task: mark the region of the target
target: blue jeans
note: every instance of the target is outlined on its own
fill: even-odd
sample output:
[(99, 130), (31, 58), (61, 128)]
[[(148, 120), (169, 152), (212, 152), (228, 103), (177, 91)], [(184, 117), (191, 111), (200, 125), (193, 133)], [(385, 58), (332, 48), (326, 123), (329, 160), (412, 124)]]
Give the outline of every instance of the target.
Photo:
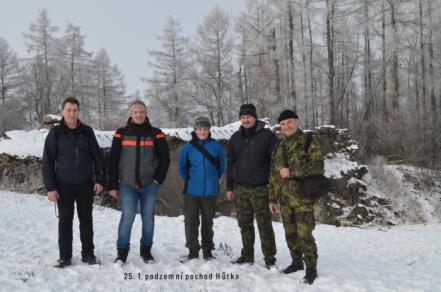
[(126, 186), (121, 186), (120, 191), (120, 205), (122, 212), (119, 224), (117, 246), (118, 249), (130, 249), (130, 240), (132, 227), (136, 214), (139, 199), (140, 203), (140, 209), (142, 221), (142, 236), (140, 241), (141, 247), (151, 246), (153, 242), (154, 228), (154, 217), (157, 198), (157, 193), (159, 188), (159, 184), (153, 182), (140, 189), (138, 189)]

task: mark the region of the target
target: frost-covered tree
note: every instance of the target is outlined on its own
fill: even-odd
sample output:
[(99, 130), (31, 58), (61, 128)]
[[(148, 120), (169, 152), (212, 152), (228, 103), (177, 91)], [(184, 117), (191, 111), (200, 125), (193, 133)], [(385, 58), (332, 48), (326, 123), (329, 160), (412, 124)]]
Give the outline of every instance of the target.
[(90, 77), (92, 82), (92, 94), (90, 103), (90, 107), (95, 109), (92, 119), (98, 124), (100, 129), (114, 128), (117, 120), (115, 117), (117, 117), (124, 101), (125, 89), (124, 77), (117, 65), (112, 65), (110, 57), (105, 49), (100, 49), (92, 60), (91, 70), (92, 70)]
[(199, 70), (197, 77), (199, 90), (205, 94), (198, 96), (199, 103), (204, 105), (217, 125), (223, 125), (233, 120), (233, 102), (234, 96), (233, 87), (233, 41), (231, 20), (228, 14), (216, 5), (198, 27), (197, 44), (195, 51), (197, 56)]
[(27, 61), (27, 67), (24, 77), (23, 75), (26, 88), (26, 97), (30, 106), (32, 107), (37, 121), (40, 121), (44, 115), (51, 113), (57, 110), (58, 103), (60, 92), (57, 92), (60, 77), (57, 73), (57, 63), (59, 60), (59, 53), (57, 50), (57, 41), (54, 34), (58, 29), (56, 26), (52, 26), (46, 10), (42, 10), (35, 22), (32, 23), (28, 32), (24, 34), (26, 46), (31, 58)]
[(0, 91), (1, 99), (0, 101), (1, 105), (0, 114), (0, 135), (2, 135), (5, 130), (9, 129), (12, 125), (8, 124), (9, 115), (8, 113), (12, 108), (11, 102), (18, 102), (17, 90), (19, 85), (20, 80), (19, 71), (19, 67), (17, 58), (16, 54), (9, 46), (8, 42), (4, 39), (0, 37)]
[[(158, 35), (157, 38), (161, 45), (160, 50), (152, 50), (148, 52), (152, 60), (149, 64), (154, 70), (154, 78), (150, 79), (145, 79), (150, 87), (147, 93), (149, 100), (149, 104), (155, 107), (159, 106), (161, 110), (152, 112), (161, 124), (172, 127), (179, 127), (186, 126), (190, 120), (189, 113), (193, 108), (190, 102), (188, 104), (189, 91), (188, 68), (190, 64), (189, 59), (189, 40), (182, 35), (182, 27), (179, 21), (178, 21), (169, 16), (163, 29), (162, 35)], [(168, 114), (160, 116), (158, 112), (165, 112)]]
[(91, 94), (90, 89), (90, 79), (89, 77), (91, 69), (91, 53), (86, 51), (84, 47), (85, 43), (85, 37), (82, 33), (80, 27), (72, 24), (68, 24), (65, 30), (65, 32), (61, 40), (60, 49), (63, 56), (62, 74), (66, 83), (66, 95), (75, 96), (81, 101), (83, 112), (89, 119), (89, 112), (88, 107), (90, 103), (89, 99)]

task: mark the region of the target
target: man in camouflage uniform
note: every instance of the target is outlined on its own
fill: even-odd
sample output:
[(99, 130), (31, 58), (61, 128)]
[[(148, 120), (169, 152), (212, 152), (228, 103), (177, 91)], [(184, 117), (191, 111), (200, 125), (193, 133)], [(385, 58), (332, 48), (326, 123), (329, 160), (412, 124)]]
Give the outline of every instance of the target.
[(276, 251), (274, 232), (272, 226), (271, 215), (268, 208), (268, 188), (267, 188), (271, 155), (278, 139), (272, 131), (266, 128), (264, 123), (258, 120), (255, 106), (251, 104), (245, 104), (240, 107), (239, 117), (241, 122), (241, 126), (239, 130), (233, 134), (229, 142), (228, 149), (227, 188), (227, 196), (228, 200), (234, 200), (237, 216), (238, 223), (240, 228), (243, 246), (240, 257), (234, 263), (239, 264), (254, 263), (254, 243), (255, 239), (254, 220), (255, 215), (261, 241), (261, 246), (267, 268), (274, 266), (276, 261), (275, 257)]
[[(284, 227), (287, 244), (292, 258), (292, 264), (285, 269), (284, 273), (288, 274), (304, 269), (303, 260), (306, 266), (306, 274), (304, 278), (306, 283), (312, 284), (317, 276), (317, 247), (312, 233), (315, 226), (313, 207), (314, 200), (306, 197), (300, 192), (300, 181), (304, 178), (320, 175), (324, 173), (324, 163), (320, 145), (317, 137), (312, 136), (309, 148), (305, 150), (305, 146), (307, 139), (307, 134), (298, 128), (300, 123), (299, 119), (296, 113), (290, 110), (285, 110), (280, 115), (278, 120), (283, 136), (273, 153), (269, 181), (269, 206), (270, 212), (274, 214), (278, 211), (277, 200), (280, 204), (280, 209)], [(284, 158), (282, 152), (286, 153)]]

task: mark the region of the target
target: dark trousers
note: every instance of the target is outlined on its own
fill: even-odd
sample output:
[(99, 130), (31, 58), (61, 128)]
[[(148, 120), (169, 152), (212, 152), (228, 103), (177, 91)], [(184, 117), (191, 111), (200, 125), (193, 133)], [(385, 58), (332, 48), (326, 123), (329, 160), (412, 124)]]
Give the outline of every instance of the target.
[(190, 251), (198, 251), (200, 247), (198, 239), (199, 236), (200, 214), (202, 223), (201, 226), (202, 248), (205, 250), (214, 250), (214, 245), (213, 238), (214, 234), (213, 229), (213, 220), (215, 213), (216, 204), (217, 200), (217, 196), (211, 196), (205, 197), (186, 195), (184, 197), (184, 210), (185, 224), (186, 246)]
[(80, 233), (80, 237), (82, 245), (82, 255), (90, 254), (93, 253), (94, 248), (93, 239), (93, 223), (92, 219), (93, 199), (93, 183), (80, 184), (58, 184), (58, 191), (60, 198), (57, 203), (59, 212), (59, 223), (58, 227), (59, 235), (58, 241), (59, 245), (60, 258), (65, 259), (70, 259), (72, 256), (72, 229), (74, 214), (74, 203), (76, 202), (79, 221)]

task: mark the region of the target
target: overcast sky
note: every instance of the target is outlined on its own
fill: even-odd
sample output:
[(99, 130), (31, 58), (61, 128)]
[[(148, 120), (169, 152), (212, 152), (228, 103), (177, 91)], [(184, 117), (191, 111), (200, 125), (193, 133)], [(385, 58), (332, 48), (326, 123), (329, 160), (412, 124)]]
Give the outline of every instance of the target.
[(106, 48), (114, 64), (118, 65), (124, 74), (127, 87), (127, 93), (132, 94), (137, 90), (144, 91), (146, 85), (140, 80), (140, 76), (148, 77), (151, 71), (147, 64), (148, 58), (148, 50), (160, 48), (155, 36), (162, 33), (163, 26), (168, 16), (172, 16), (182, 22), (183, 34), (187, 36), (194, 36), (197, 30), (197, 26), (216, 4), (231, 14), (236, 15), (245, 8), (245, 0), (89, 0), (0, 0), (0, 37), (4, 38), (17, 53), (19, 57), (25, 57), (27, 53), (24, 44), (23, 33), (29, 30), (30, 23), (35, 21), (42, 9), (47, 9), (51, 24), (59, 27), (58, 37), (63, 33), (67, 23), (72, 23), (81, 27), (82, 33), (86, 35), (85, 44), (85, 50), (96, 52), (101, 48)]

